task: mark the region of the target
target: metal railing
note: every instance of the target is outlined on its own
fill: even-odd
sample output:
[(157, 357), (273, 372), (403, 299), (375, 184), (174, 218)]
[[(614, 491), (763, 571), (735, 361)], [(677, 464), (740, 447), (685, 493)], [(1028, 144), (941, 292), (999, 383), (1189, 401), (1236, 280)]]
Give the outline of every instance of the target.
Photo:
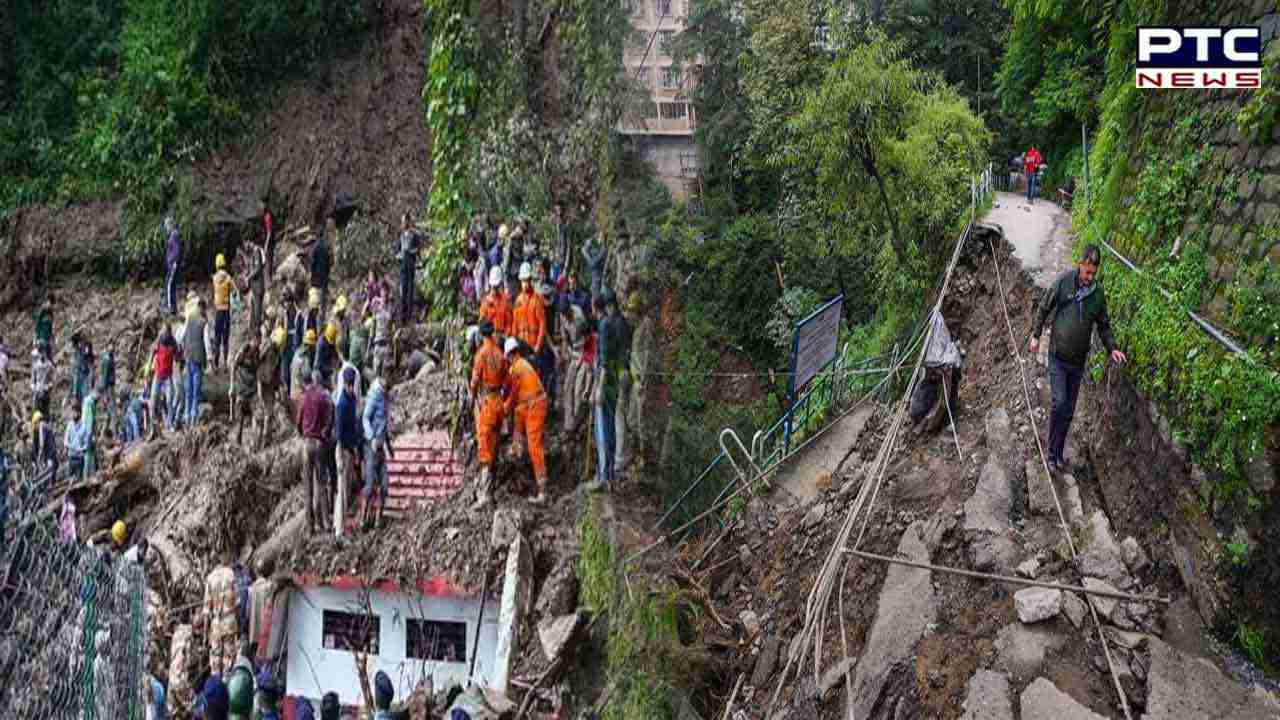
[[(905, 339), (895, 343), (892, 354), (858, 360), (851, 357), (851, 348), (846, 342), (837, 358), (809, 383), (807, 388), (775, 422), (753, 434), (748, 458), (757, 476), (773, 472), (809, 440), (843, 418), (845, 410), (873, 395), (885, 396), (893, 384), (895, 371), (903, 359), (912, 355), (926, 335), (932, 308)], [(682, 527), (698, 514), (694, 508), (716, 506), (741, 482), (747, 481), (747, 475), (731, 456), (720, 433), (720, 450), (653, 526), (654, 531), (669, 522)], [(970, 181), (970, 224), (975, 220), (978, 207), (994, 190), (998, 182), (994, 164), (990, 163)], [(716, 526), (724, 527), (726, 516), (732, 513), (734, 504), (730, 503), (728, 513), (714, 513), (700, 523), (704, 528), (714, 517)]]

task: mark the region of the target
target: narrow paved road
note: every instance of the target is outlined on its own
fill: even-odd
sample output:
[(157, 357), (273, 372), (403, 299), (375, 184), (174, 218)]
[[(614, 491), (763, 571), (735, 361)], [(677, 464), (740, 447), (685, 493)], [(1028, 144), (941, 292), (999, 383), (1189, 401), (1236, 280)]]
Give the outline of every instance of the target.
[(1070, 215), (1055, 203), (1040, 198), (1033, 204), (1028, 203), (1024, 195), (1015, 193), (997, 192), (992, 210), (983, 218), (983, 222), (1001, 226), (1006, 237), (1015, 249), (1015, 254), (1032, 274), (1033, 278), (1040, 287), (1047, 287), (1057, 275), (1071, 265)]

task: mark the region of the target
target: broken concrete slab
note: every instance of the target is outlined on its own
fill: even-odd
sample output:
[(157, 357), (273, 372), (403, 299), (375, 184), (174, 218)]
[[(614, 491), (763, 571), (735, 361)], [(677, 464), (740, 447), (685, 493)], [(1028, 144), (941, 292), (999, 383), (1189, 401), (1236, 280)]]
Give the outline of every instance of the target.
[(1062, 614), (1065, 615), (1074, 628), (1079, 629), (1083, 623), (1087, 614), (1088, 610), (1083, 601), (1078, 594), (1071, 592), (1064, 592), (1062, 598)]
[(501, 600), (495, 658), (494, 678), (491, 687), (503, 693), (509, 692), (509, 680), (521, 644), (519, 635), (520, 628), (531, 604), (532, 560), (529, 548), (522, 535), (517, 535), (509, 547)]
[(1020, 556), (1019, 546), (1010, 538), (1004, 535), (997, 536), (984, 536), (972, 541), (969, 548), (971, 562), (974, 569), (982, 571), (994, 571), (1007, 572), (1016, 565)]
[(849, 673), (857, 664), (857, 657), (849, 657), (841, 660), (824, 672), (818, 685), (818, 697), (822, 698), (830, 691), (841, 686)]
[(1240, 685), (1207, 659), (1186, 654), (1155, 638), (1148, 638), (1151, 660), (1148, 675), (1147, 720), (1170, 720), (1186, 718), (1204, 718), (1210, 720), (1254, 720), (1273, 719), (1280, 716), (1280, 700), (1261, 688), (1247, 688)]
[(1132, 573), (1138, 574), (1146, 570), (1150, 566), (1150, 561), (1147, 555), (1138, 542), (1134, 537), (1130, 536), (1124, 539), (1120, 545), (1122, 557), (1126, 565)]
[[(1110, 621), (1119, 600), (1113, 598), (1095, 595), (1088, 595), (1088, 599), (1093, 605), (1099, 616)], [(1083, 584), (1086, 589), (1113, 592), (1117, 592), (1116, 588), (1108, 582), (1091, 577), (1084, 577)]]
[(537, 630), (542, 651), (547, 661), (554, 662), (567, 648), (577, 632), (583, 625), (586, 617), (581, 611), (555, 618), (547, 618), (538, 623)]
[(1028, 506), (1031, 514), (1056, 515), (1056, 508), (1051, 481), (1038, 458), (1031, 458), (1026, 461), (1025, 468), (1027, 487)]
[(965, 712), (961, 720), (1013, 720), (1008, 677), (1002, 673), (984, 669), (978, 671), (970, 678), (963, 707)]
[(1030, 579), (1034, 579), (1039, 571), (1040, 567), (1039, 559), (1034, 558), (1030, 558), (1017, 566), (1016, 573), (1020, 576)]
[(765, 687), (773, 678), (781, 646), (781, 641), (775, 636), (766, 640), (761, 647), (761, 651), (757, 656), (751, 679), (751, 685), (755, 687)]
[(1036, 587), (1027, 587), (1016, 592), (1014, 596), (1015, 606), (1019, 620), (1026, 625), (1053, 618), (1058, 615), (1061, 609), (1061, 602), (1062, 592), (1056, 589)]
[[(937, 604), (930, 571), (901, 565), (893, 565), (888, 569), (882, 588), (875, 621), (867, 637), (865, 649), (857, 666), (852, 692), (852, 713), (854, 717), (870, 718), (874, 707), (895, 707), (897, 701), (886, 696), (895, 692), (889, 681), (894, 667), (903, 664), (911, 657), (920, 638), (929, 624), (937, 619)], [(896, 554), (918, 562), (930, 562), (931, 550), (923, 536), (927, 524), (916, 520), (902, 534)]]
[(997, 635), (995, 646), (1000, 666), (1017, 678), (1028, 678), (1039, 674), (1044, 664), (1046, 653), (1051, 650), (1057, 650), (1065, 645), (1065, 637), (1045, 627), (1026, 626), (1018, 622), (1014, 622), (1002, 629)]
[(739, 620), (743, 625), (748, 638), (752, 638), (760, 632), (761, 624), (758, 615), (753, 610), (744, 610), (739, 613)]
[(1003, 462), (1011, 453), (1016, 439), (1014, 435), (1010, 418), (1005, 408), (1001, 407), (992, 409), (985, 414), (984, 421), (987, 446), (992, 455), (998, 458)]
[(503, 507), (494, 511), (492, 522), (491, 547), (495, 549), (507, 547), (523, 529), (525, 520), (523, 512), (518, 507)]
[(1122, 585), (1127, 577), (1127, 571), (1119, 545), (1112, 535), (1109, 521), (1103, 510), (1097, 510), (1088, 519), (1088, 523), (1083, 532), (1083, 536), (1076, 563), (1077, 570), (1083, 575), (1107, 580)]
[(1032, 682), (1023, 692), (1020, 699), (1021, 716), (1022, 720), (1106, 720), (1103, 716), (1096, 714), (1061, 691), (1052, 682), (1042, 677)]
[(978, 482), (973, 494), (964, 504), (965, 518), (963, 529), (970, 532), (983, 532), (998, 534), (1006, 531), (1011, 527), (1010, 518), (1012, 495), (1008, 474), (1002, 463), (993, 458), (985, 464), (980, 474)]

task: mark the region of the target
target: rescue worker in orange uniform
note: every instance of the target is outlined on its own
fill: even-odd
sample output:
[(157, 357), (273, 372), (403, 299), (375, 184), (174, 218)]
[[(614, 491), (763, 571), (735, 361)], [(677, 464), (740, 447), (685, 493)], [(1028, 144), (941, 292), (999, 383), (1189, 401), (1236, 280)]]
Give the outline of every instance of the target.
[[(495, 266), (490, 269), (489, 282), (489, 291), (482, 300), (479, 311), (480, 317), (489, 320), (492, 324), (499, 337), (499, 341), (510, 335), (512, 331), (513, 317), (509, 298), (503, 288), (503, 269), (499, 266)], [(499, 355), (501, 349), (499, 344)]]
[(470, 390), (474, 405), (478, 454), (481, 470), (476, 507), (487, 506), (489, 493), (493, 483), (494, 467), (497, 456), (500, 430), (504, 416), (504, 408), (501, 392), (508, 382), (508, 363), (494, 336), (494, 324), (487, 318), (480, 323), (480, 333), (484, 340), (474, 359)]
[(528, 351), (517, 338), (510, 338), (506, 340), (505, 351), (511, 363), (506, 402), (506, 413), (514, 413), (515, 423), (514, 427), (517, 452), (520, 456), (528, 455), (533, 466), (537, 487), (537, 496), (530, 501), (534, 504), (544, 504), (547, 481), (547, 473), (545, 455), (545, 430), (549, 407), (548, 399), (538, 374), (526, 357)]
[(527, 261), (520, 266), (519, 277), (521, 284), (521, 291), (516, 301), (513, 316), (514, 321), (512, 334), (532, 349), (535, 357), (543, 352), (547, 334), (546, 311), (546, 303), (534, 289), (533, 284), (534, 279), (532, 266)]

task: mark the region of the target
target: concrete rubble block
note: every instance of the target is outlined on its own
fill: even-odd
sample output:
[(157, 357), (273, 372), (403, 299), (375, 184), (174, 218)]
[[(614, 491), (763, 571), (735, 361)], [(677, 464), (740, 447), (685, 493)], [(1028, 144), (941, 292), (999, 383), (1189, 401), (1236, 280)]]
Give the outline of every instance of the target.
[[(1110, 620), (1115, 612), (1119, 600), (1104, 596), (1088, 595), (1089, 600), (1098, 614), (1103, 619)], [(1086, 589), (1116, 592), (1116, 588), (1106, 581), (1086, 576), (1083, 580), (1083, 584)]]
[[(911, 693), (918, 693), (914, 680), (914, 672), (909, 673), (911, 682), (901, 682), (903, 674), (897, 670), (908, 665), (918, 643), (928, 626), (936, 620), (938, 602), (935, 594), (930, 571), (901, 565), (891, 565), (887, 572), (878, 602), (876, 618), (869, 632), (863, 653), (858, 663), (852, 689), (852, 717), (873, 718), (873, 707), (894, 707), (897, 702), (909, 706), (914, 700), (918, 706), (918, 697), (911, 697)], [(903, 532), (896, 553), (916, 562), (930, 562), (931, 556), (926, 540), (927, 522), (915, 521)]]
[(1128, 576), (1121, 551), (1111, 532), (1110, 524), (1104, 512), (1098, 509), (1088, 518), (1088, 525), (1084, 528), (1082, 542), (1078, 548), (1076, 566), (1081, 575), (1105, 579), (1114, 583), (1123, 584)]
[(518, 534), (512, 542), (508, 551), (500, 608), (497, 641), (495, 652), (495, 669), (492, 687), (503, 693), (507, 693), (510, 676), (521, 645), (519, 631), (531, 603), (532, 561), (528, 543)]
[(506, 547), (510, 545), (517, 535), (523, 531), (525, 519), (523, 512), (518, 508), (505, 507), (495, 510), (493, 516), (491, 538), (491, 548), (496, 549)]
[(1028, 559), (1017, 566), (1016, 573), (1020, 576), (1030, 579), (1034, 579), (1039, 571), (1040, 567), (1040, 561), (1034, 557)]
[(1016, 592), (1014, 596), (1015, 606), (1020, 621), (1026, 624), (1030, 624), (1053, 618), (1058, 615), (1061, 609), (1061, 601), (1062, 591), (1055, 589), (1036, 587), (1028, 587)]
[(1081, 598), (1075, 592), (1065, 592), (1062, 598), (1062, 614), (1065, 615), (1074, 628), (1079, 629), (1084, 622), (1087, 614), (1087, 608)]
[(739, 613), (739, 619), (742, 623), (748, 637), (753, 638), (760, 632), (761, 624), (758, 615), (753, 610), (744, 610)]
[(1147, 569), (1150, 564), (1150, 560), (1145, 552), (1134, 537), (1128, 536), (1121, 542), (1120, 547), (1123, 559), (1126, 565), (1132, 573), (1137, 574)]
[(1019, 555), (1019, 549), (1016, 543), (1009, 537), (1003, 535), (979, 537), (970, 544), (970, 557), (973, 568), (980, 571), (993, 571), (1006, 572), (1017, 566)]
[(810, 530), (820, 525), (827, 512), (827, 507), (825, 503), (817, 503), (807, 513), (803, 521), (805, 529)]
[(571, 614), (553, 618), (547, 618), (538, 623), (537, 630), (543, 654), (547, 661), (553, 662), (568, 648), (580, 629), (585, 623), (585, 615), (580, 611)]
[(1012, 502), (1012, 494), (1008, 474), (1003, 465), (993, 458), (983, 466), (974, 494), (964, 504), (965, 516), (963, 529), (970, 532), (1002, 533), (1010, 528), (1010, 513)]
[(1052, 682), (1042, 677), (1032, 682), (1023, 692), (1020, 699), (1021, 720), (1106, 720), (1103, 716), (1096, 714), (1061, 691)]
[(758, 688), (767, 686), (773, 679), (773, 673), (776, 668), (781, 648), (781, 640), (775, 636), (769, 638), (764, 642), (758, 655), (751, 678), (751, 685)]
[(995, 645), (999, 666), (1017, 678), (1025, 679), (1039, 674), (1044, 666), (1046, 654), (1050, 651), (1059, 649), (1065, 645), (1066, 638), (1044, 626), (1026, 626), (1021, 623), (1015, 622), (1009, 624), (997, 634)]
[(1129, 632), (1113, 627), (1105, 627), (1104, 632), (1107, 638), (1117, 646), (1126, 650), (1135, 651), (1145, 650), (1150, 636), (1142, 633)]
[(1011, 705), (1009, 680), (1006, 674), (984, 669), (976, 672), (969, 680), (966, 698), (963, 705), (964, 713), (961, 720), (1014, 720)]
[(987, 446), (991, 453), (1002, 461), (1006, 459), (1012, 451), (1015, 439), (1009, 414), (1005, 408), (999, 407), (988, 411), (984, 418)]
[(579, 583), (576, 570), (579, 557), (577, 552), (562, 552), (557, 555), (553, 568), (543, 581), (535, 609), (537, 616), (542, 618), (555, 617), (571, 613), (577, 605), (579, 589)]
[(1025, 470), (1026, 474), (1028, 504), (1031, 514), (1050, 515), (1056, 515), (1056, 508), (1051, 481), (1038, 458), (1027, 459)]
[(1155, 638), (1150, 638), (1148, 642), (1150, 653), (1150, 665), (1147, 671), (1148, 694), (1145, 719), (1150, 720), (1169, 720), (1189, 718), (1204, 718), (1210, 720), (1260, 720), (1280, 717), (1280, 701), (1271, 693), (1258, 686), (1251, 690), (1226, 675), (1210, 660), (1186, 654)]

